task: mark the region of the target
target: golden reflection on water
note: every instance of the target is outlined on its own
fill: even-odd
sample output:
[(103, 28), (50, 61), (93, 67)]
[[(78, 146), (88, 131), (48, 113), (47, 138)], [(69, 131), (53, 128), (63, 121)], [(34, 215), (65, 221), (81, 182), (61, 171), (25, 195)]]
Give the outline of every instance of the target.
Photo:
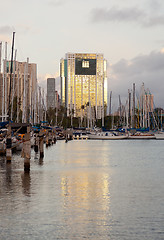
[[(95, 214), (96, 208), (100, 214), (97, 215), (97, 218), (102, 222), (106, 222), (106, 217), (110, 218), (109, 217), (110, 207), (110, 187), (109, 178), (110, 180), (109, 174), (89, 171), (80, 171), (73, 172), (75, 171), (65, 172), (61, 177), (61, 185), (63, 200), (63, 205), (66, 209), (67, 212), (72, 211), (76, 210), (79, 214), (81, 221), (91, 221), (93, 213), (95, 219)], [(105, 215), (108, 211), (108, 216)], [(90, 213), (89, 215), (88, 217), (88, 213)]]
[[(61, 187), (64, 205), (73, 203), (77, 208), (81, 208), (83, 206), (88, 209), (95, 204), (98, 203), (102, 210), (109, 210), (110, 202), (110, 170), (105, 168), (109, 162), (109, 156), (104, 155), (104, 151), (102, 151), (102, 145), (100, 151), (99, 146), (95, 147), (94, 151), (89, 151), (87, 144), (80, 144), (75, 142), (72, 148), (67, 149), (63, 154), (65, 155), (63, 163), (68, 167), (62, 172), (61, 177)], [(104, 145), (104, 149), (108, 146)]]

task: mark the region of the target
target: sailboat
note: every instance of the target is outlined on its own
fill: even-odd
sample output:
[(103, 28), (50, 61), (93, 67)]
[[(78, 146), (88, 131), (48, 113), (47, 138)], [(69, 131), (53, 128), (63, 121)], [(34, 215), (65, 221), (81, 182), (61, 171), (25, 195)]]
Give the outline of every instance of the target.
[(126, 139), (129, 137), (126, 135), (121, 135), (117, 134), (114, 132), (97, 132), (99, 133), (94, 133), (88, 134), (88, 139), (99, 140), (121, 140)]

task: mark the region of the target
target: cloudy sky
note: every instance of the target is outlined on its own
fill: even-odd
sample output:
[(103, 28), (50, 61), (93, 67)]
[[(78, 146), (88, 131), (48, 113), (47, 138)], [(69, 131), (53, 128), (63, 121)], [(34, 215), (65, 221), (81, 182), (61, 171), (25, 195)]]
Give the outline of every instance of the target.
[(30, 62), (37, 63), (38, 69), (38, 79), (41, 86), (46, 86), (46, 78), (52, 76), (59, 78), (59, 63), (61, 58), (68, 52), (78, 52), (103, 53), (108, 62), (108, 75), (109, 89), (112, 93), (116, 103), (119, 95), (124, 102), (128, 95), (128, 89), (132, 89), (132, 84), (136, 83), (137, 94), (139, 94), (142, 83), (144, 83), (146, 89), (149, 88), (150, 92), (154, 95), (155, 107), (164, 107), (164, 4), (164, 0), (64, 0), (0, 0), (1, 11), (0, 18), (0, 41), (8, 41), (8, 56), (10, 59), (11, 49), (12, 32), (16, 31), (15, 46), (17, 50), (17, 61), (25, 61), (29, 56)]

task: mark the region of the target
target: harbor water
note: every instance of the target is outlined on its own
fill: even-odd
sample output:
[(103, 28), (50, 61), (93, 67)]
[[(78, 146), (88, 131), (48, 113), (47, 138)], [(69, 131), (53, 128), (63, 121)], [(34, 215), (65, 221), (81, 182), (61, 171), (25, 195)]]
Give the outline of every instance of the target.
[(6, 163), (5, 157), (0, 156), (0, 240), (36, 239), (40, 240), (51, 239), (79, 240), (83, 239), (102, 240), (164, 240), (164, 141), (150, 140), (120, 140), (116, 141), (90, 140), (75, 140), (70, 142), (59, 141), (55, 144), (45, 149), (44, 158), (39, 160), (39, 155), (32, 150), (31, 159), (31, 170), (29, 174), (24, 173), (24, 163), (20, 153), (15, 153), (12, 158), (11, 164)]

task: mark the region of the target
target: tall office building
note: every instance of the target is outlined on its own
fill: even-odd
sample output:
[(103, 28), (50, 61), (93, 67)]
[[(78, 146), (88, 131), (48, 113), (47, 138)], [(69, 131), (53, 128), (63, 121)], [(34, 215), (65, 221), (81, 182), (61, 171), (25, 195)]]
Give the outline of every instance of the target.
[(56, 97), (55, 84), (55, 78), (48, 78), (47, 81), (47, 109), (51, 108), (54, 109), (55, 109), (56, 105), (56, 100), (55, 102)]
[(65, 59), (61, 59), (60, 64), (61, 89), (61, 102), (67, 109), (67, 116), (72, 114), (76, 117), (81, 117), (86, 116), (93, 119), (94, 118), (101, 119), (104, 115), (104, 108), (107, 103), (107, 64), (104, 58), (103, 54), (75, 53), (66, 53)]
[[(13, 61), (13, 68), (11, 78), (10, 80), (10, 73), (11, 61), (4, 60), (3, 63), (3, 72), (0, 76), (0, 115), (6, 116), (7, 113), (10, 105), (12, 106), (12, 103), (15, 97), (17, 98), (17, 108), (19, 108), (19, 113), (22, 112), (22, 121), (24, 122), (29, 121), (29, 112), (31, 112), (34, 107), (34, 102), (35, 104), (36, 103), (37, 93), (37, 65), (33, 63), (29, 63), (27, 58), (27, 62), (23, 62)], [(10, 94), (10, 104), (9, 101), (9, 92)], [(11, 116), (15, 113), (11, 112)], [(37, 108), (36, 104), (35, 105), (35, 108)], [(11, 79), (11, 83), (10, 85), (10, 81)], [(10, 90), (11, 87), (11, 92)]]

